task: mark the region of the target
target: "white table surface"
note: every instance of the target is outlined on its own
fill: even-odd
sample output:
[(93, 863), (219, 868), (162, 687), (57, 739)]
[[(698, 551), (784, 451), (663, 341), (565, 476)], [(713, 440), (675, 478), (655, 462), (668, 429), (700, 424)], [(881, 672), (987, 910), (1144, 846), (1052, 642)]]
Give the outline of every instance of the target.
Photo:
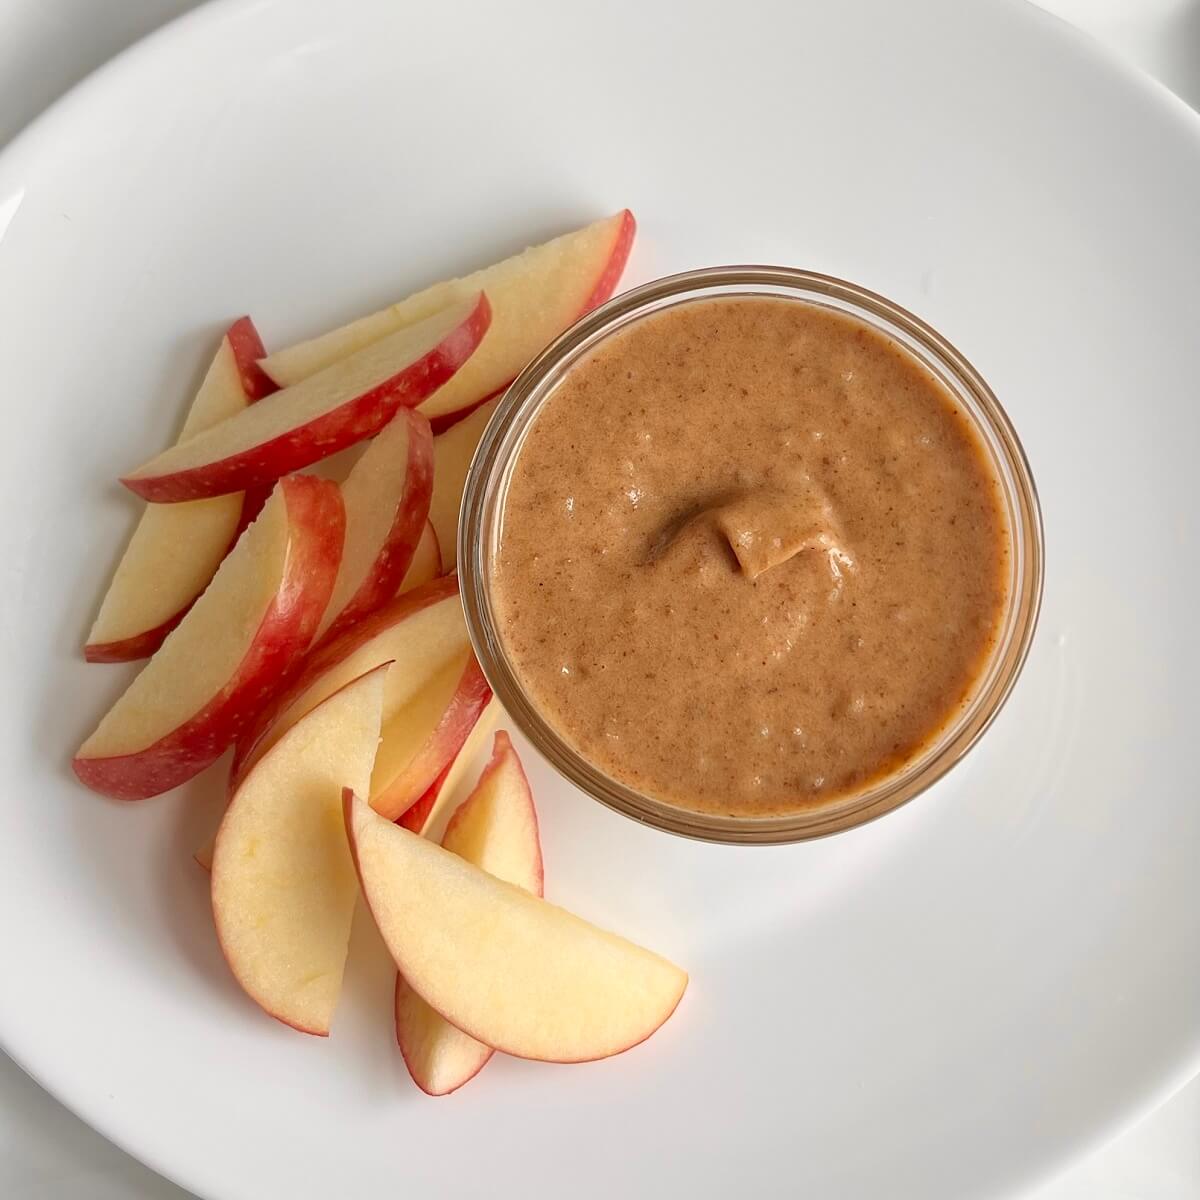
[[(0, 145), (86, 73), (147, 32), (196, 5), (198, 0), (0, 0)], [(187, 1194), (139, 1164), (80, 1122), (0, 1054), (0, 1197), (16, 1200), (187, 1200)], [(1199, 1078), (1130, 1131), (1026, 1200), (1196, 1200), (1200, 1195), (1200, 1082)], [(1150, 72), (1194, 106), (1200, 109), (1200, 0), (1041, 0), (1041, 6), (1072, 22)]]

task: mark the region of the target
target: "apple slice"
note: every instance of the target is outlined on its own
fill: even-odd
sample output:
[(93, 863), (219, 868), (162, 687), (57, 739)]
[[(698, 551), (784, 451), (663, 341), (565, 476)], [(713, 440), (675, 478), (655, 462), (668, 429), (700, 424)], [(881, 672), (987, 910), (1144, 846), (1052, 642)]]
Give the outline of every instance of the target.
[(332, 589), (342, 545), (344, 519), (338, 485), (309, 475), (282, 479), (260, 515), (219, 568), (210, 585), (86, 741), (73, 761), (74, 771), (86, 786), (117, 799), (139, 799), (165, 792), (192, 777), (218, 757), (254, 715), (263, 698), (309, 646)]
[[(490, 874), (540, 897), (543, 893), (543, 870), (536, 812), (528, 782), (508, 735), (502, 731), (495, 735), (493, 756), (468, 799), (455, 811), (442, 840), (443, 847)], [(457, 1029), (426, 1004), (397, 974), (395, 996), (396, 1039), (413, 1080), (425, 1093), (435, 1096), (449, 1094), (473, 1078), (492, 1056), (494, 1050)]]
[(449, 378), (469, 359), (489, 325), (492, 314), (486, 296), (475, 294), (389, 335), (291, 387), (283, 389), (204, 432), (166, 451), (121, 480), (143, 498), (157, 502), (186, 501), (260, 485), (324, 458), (377, 433), (401, 407), (413, 407)]
[(433, 481), (433, 437), (427, 420), (410, 409), (401, 409), (368, 446), (341, 486), (346, 513), (345, 545), (332, 598), (317, 637), (333, 637), (397, 595), (426, 526)]
[[(235, 493), (171, 507), (151, 506), (143, 513), (116, 571), (88, 637), (84, 653), (89, 662), (122, 662), (152, 655), (210, 581), (246, 523), (246, 495)], [(228, 418), (276, 388), (258, 366), (257, 359), (265, 350), (250, 317), (242, 317), (227, 330), (189, 411), (178, 440), (182, 442)], [(263, 496), (251, 500), (260, 510)]]
[(619, 281), (637, 229), (632, 213), (623, 211), (460, 279), (443, 282), (415, 294), (398, 303), (320, 336), (272, 354), (261, 365), (278, 384), (291, 386), (365, 346), (460, 299), (480, 291), (486, 292), (493, 306), (493, 323), (472, 361), (420, 406), (437, 433), (444, 425), (498, 392), (502, 392), (539, 351), (582, 315), (610, 297)]
[(616, 1054), (646, 1039), (672, 1014), (686, 987), (687, 975), (668, 961), (485, 872), (439, 846), (383, 818), (348, 789), (344, 794), (348, 834), (362, 890), (387, 946), (408, 986), (449, 1022), (484, 1044), (520, 1057), (559, 1062), (587, 1061)]
[(449, 700), (435, 717), (432, 726), (414, 722), (408, 727), (418, 732), (419, 740), (414, 747), (406, 737), (393, 735), (390, 727), (385, 730), (372, 779), (370, 802), (375, 811), (392, 820), (398, 819), (418, 801), (450, 765), (466, 741), (492, 695), (491, 689), (473, 653), (468, 653), (466, 662), (460, 668)]
[(424, 836), (433, 836), (443, 814), (454, 809), (463, 801), (470, 785), (477, 757), (495, 728), (503, 711), (497, 699), (493, 695), (480, 714), (466, 740), (452, 761), (446, 765), (426, 791), (399, 819), (400, 825)]
[(431, 522), (427, 520), (398, 593), (403, 594), (432, 580), (443, 574), (441, 555), (437, 537)]
[(339, 995), (357, 895), (354, 869), (343, 831), (340, 794), (348, 779), (363, 788), (368, 783), (378, 739), (387, 665), (344, 686), (297, 723), (250, 772), (233, 798), (218, 830), (211, 866), (212, 905), (219, 943), (231, 970), (245, 992), (270, 1015), (303, 1032), (326, 1036)]
[(325, 641), (308, 655), (296, 678), (264, 705), (239, 738), (231, 771), (230, 789), (234, 791), (251, 765), (306, 713), (349, 681), (386, 662), (395, 661), (385, 691), (383, 718), (385, 728), (417, 697), (438, 672), (465, 655), (469, 645), (456, 577), (446, 576), (399, 597), (332, 640)]
[(465, 480), (477, 446), (499, 402), (497, 398), (481, 406), (464, 419), (434, 439), (434, 483), (429, 516), (437, 536), (444, 570), (449, 570), (457, 564), (457, 534)]
[[(477, 760), (503, 713), (503, 709), (493, 695), (485, 705), (462, 746), (420, 798), (398, 820), (403, 826), (425, 836), (432, 836), (446, 813), (453, 811), (464, 801), (478, 765)], [(444, 671), (423, 691), (422, 696), (433, 694), (444, 699), (449, 693), (442, 690), (447, 679), (451, 689), (461, 676), (459, 665), (456, 661), (448, 671)], [(215, 839), (214, 835), (193, 853), (194, 861), (205, 870), (210, 870)], [(403, 725), (399, 715), (391, 722), (394, 728)], [(414, 706), (409, 704), (401, 713), (411, 715)]]

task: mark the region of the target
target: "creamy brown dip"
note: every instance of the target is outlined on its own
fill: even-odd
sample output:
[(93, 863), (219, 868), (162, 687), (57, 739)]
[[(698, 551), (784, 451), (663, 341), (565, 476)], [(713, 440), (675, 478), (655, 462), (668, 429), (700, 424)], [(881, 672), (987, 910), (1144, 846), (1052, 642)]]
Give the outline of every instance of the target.
[(512, 473), (492, 584), (501, 635), (516, 671), (547, 720), (585, 757), (613, 777), (666, 802), (694, 810), (741, 815), (778, 814), (832, 802), (892, 772), (920, 751), (957, 711), (989, 658), (1005, 608), (1010, 542), (998, 483), (970, 422), (947, 391), (905, 350), (856, 319), (786, 298), (694, 300), (642, 319), (607, 340), (571, 369), (534, 419)]

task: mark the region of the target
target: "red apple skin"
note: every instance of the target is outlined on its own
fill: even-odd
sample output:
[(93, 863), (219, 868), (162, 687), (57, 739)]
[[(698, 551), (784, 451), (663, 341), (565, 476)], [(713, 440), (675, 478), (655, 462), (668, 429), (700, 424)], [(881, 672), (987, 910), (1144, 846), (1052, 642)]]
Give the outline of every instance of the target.
[(269, 693), (297, 662), (310, 643), (333, 590), (344, 534), (344, 513), (339, 489), (335, 483), (310, 476), (293, 476), (280, 481), (294, 538), (284, 579), (259, 626), (236, 673), (221, 690), (187, 722), (148, 747), (133, 754), (99, 758), (74, 758), (72, 766), (79, 779), (91, 789), (118, 800), (137, 800), (157, 795), (184, 783), (216, 760), (252, 719), (264, 695)]
[(440, 577), (397, 597), (331, 641), (324, 640), (307, 655), (285, 687), (275, 692), (244, 727), (237, 739), (230, 771), (229, 794), (233, 794), (243, 777), (257, 745), (278, 718), (319, 676), (384, 630), (428, 606), (458, 593), (459, 581), (456, 575)]
[[(627, 264), (636, 233), (636, 221), (632, 212), (626, 209), (609, 258), (591, 293), (577, 315), (577, 320), (612, 297)], [(470, 415), (475, 410), (506, 391), (513, 381), (511, 380), (504, 386), (460, 409), (435, 416), (430, 422), (435, 435), (442, 433)]]
[[(258, 365), (258, 360), (265, 355), (265, 347), (250, 317), (242, 316), (226, 332), (248, 403), (252, 403), (278, 390), (277, 386)], [(129, 638), (107, 643), (87, 644), (84, 649), (85, 660), (91, 663), (112, 663), (132, 661), (148, 657), (153, 654), (190, 609), (189, 605), (158, 626)], [(244, 493), (241, 514), (228, 550), (258, 515), (271, 493), (271, 486), (265, 485)]]
[(366, 578), (322, 637), (322, 642), (333, 639), (395, 596), (410, 566), (427, 519), (433, 483), (433, 436), (430, 423), (420, 414), (410, 409), (401, 414), (409, 425), (408, 456), (403, 495), (397, 505), (395, 520), (382, 548)]
[(84, 659), (90, 663), (117, 663), (133, 661), (149, 657), (156, 651), (169, 634), (180, 622), (190, 609), (189, 605), (158, 626), (122, 640), (105, 643), (89, 643), (84, 648)]
[(471, 654), (448, 705), (437, 725), (402, 775), (371, 801), (373, 808), (387, 819), (399, 821), (416, 804), (423, 800), (429, 789), (447, 771), (492, 697), (492, 691), (475, 656)]
[[(247, 315), (234, 322), (227, 334), (248, 401), (253, 404), (280, 389), (259, 366), (259, 360), (265, 356), (265, 347), (255, 326)], [(256, 518), (270, 495), (273, 484), (267, 483), (245, 490), (243, 497), (243, 505), (234, 541)]]
[(377, 433), (403, 407), (414, 407), (452, 377), (474, 351), (490, 325), (491, 310), (486, 296), (482, 294), (466, 319), (429, 352), (392, 377), (334, 409), (263, 444), (246, 449), (223, 460), (164, 475), (125, 478), (120, 481), (149, 502), (179, 502), (253, 488), (273, 482)]
[(439, 796), (454, 763), (452, 758), (442, 769), (436, 778), (419, 798), (397, 819), (397, 823), (414, 833), (421, 834), (428, 818)]
[(625, 209), (622, 215), (623, 219), (609, 259), (579, 315), (581, 317), (609, 299), (613, 294), (627, 263), (636, 234), (636, 221), (631, 210)]
[(258, 361), (266, 355), (265, 347), (257, 330), (249, 316), (243, 316), (232, 324), (226, 334), (231, 346), (247, 400), (252, 403), (277, 391), (278, 387), (262, 369)]

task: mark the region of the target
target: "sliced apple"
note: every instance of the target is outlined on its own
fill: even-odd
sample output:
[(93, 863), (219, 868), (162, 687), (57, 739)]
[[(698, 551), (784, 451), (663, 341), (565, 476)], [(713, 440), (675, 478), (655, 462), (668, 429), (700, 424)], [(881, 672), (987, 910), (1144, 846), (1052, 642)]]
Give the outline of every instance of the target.
[(344, 519), (338, 485), (309, 475), (282, 479), (260, 515), (219, 568), (210, 585), (86, 741), (72, 763), (77, 776), (90, 788), (118, 799), (139, 799), (162, 793), (192, 777), (218, 757), (247, 724), (269, 692), (309, 646), (332, 589), (342, 545)]
[[(536, 812), (525, 772), (506, 732), (496, 733), (492, 757), (469, 798), (455, 811), (442, 840), (443, 847), (489, 874), (541, 897), (543, 870)], [(451, 1093), (474, 1077), (494, 1052), (444, 1020), (397, 975), (395, 998), (396, 1038), (413, 1080), (425, 1093), (436, 1096)]]
[(437, 536), (444, 570), (449, 570), (457, 564), (457, 534), (465, 481), (477, 446), (499, 402), (497, 398), (480, 407), (463, 420), (434, 438), (434, 483), (429, 516)]
[(436, 430), (505, 388), (540, 350), (583, 314), (609, 298), (616, 287), (632, 247), (636, 226), (632, 213), (623, 211), (460, 279), (439, 283), (398, 303), (320, 336), (272, 354), (261, 365), (278, 384), (291, 386), (369, 344), (465, 296), (481, 291), (488, 293), (494, 313), (492, 326), (471, 362), (420, 406)]
[(433, 836), (444, 814), (453, 811), (465, 798), (470, 788), (479, 755), (491, 735), (503, 712), (498, 700), (493, 695), (484, 708), (467, 738), (451, 763), (447, 764), (424, 793), (399, 819), (400, 825), (424, 836)]
[(470, 358), (490, 324), (491, 312), (486, 296), (476, 293), (383, 338), (291, 387), (281, 390), (189, 440), (166, 451), (121, 480), (136, 493), (154, 502), (180, 502), (252, 487), (300, 469), (377, 433), (401, 407), (413, 407), (449, 378)]
[(394, 736), (390, 727), (385, 730), (372, 780), (370, 803), (377, 812), (391, 820), (397, 820), (418, 801), (450, 765), (466, 741), (492, 695), (491, 689), (473, 653), (468, 652), (467, 660), (460, 668), (448, 701), (435, 717), (432, 725), (424, 728), (417, 722), (408, 723), (401, 717), (391, 723), (419, 731), (416, 746), (398, 728)]
[(448, 824), (441, 845), (490, 874), (540, 896), (543, 892), (544, 873), (534, 799), (520, 759), (508, 733), (503, 730), (495, 732), (492, 755), (470, 795), (455, 811)]
[(347, 829), (362, 891), (391, 954), (409, 987), (454, 1026), (486, 1045), (520, 1057), (559, 1062), (585, 1061), (614, 1055), (646, 1039), (672, 1014), (686, 988), (687, 974), (666, 960), (483, 871), (445, 849), (379, 816), (348, 789), (345, 794)]
[(443, 574), (441, 555), (437, 537), (431, 522), (427, 521), (399, 590), (399, 594), (403, 594), (432, 580)]
[(354, 869), (344, 833), (341, 793), (348, 780), (367, 787), (378, 739), (387, 666), (379, 667), (334, 693), (299, 722), (257, 763), (232, 799), (218, 831), (211, 866), (212, 905), (219, 942), (231, 970), (245, 992), (269, 1014), (303, 1032), (326, 1036), (340, 992), (357, 892)]
[[(241, 389), (248, 403), (254, 403), (279, 390), (279, 386), (261, 369), (260, 360), (266, 353), (260, 334), (249, 316), (243, 316), (233, 323), (224, 336), (231, 350), (241, 383)], [(204, 426), (196, 427), (193, 432), (201, 432), (208, 422)]]
[(346, 540), (334, 592), (317, 637), (334, 636), (393, 598), (399, 591), (426, 526), (433, 481), (433, 438), (427, 419), (409, 409), (402, 409), (372, 441), (350, 472), (341, 488), (346, 512)]
[(308, 656), (295, 679), (263, 706), (239, 739), (231, 769), (231, 790), (235, 790), (249, 767), (306, 713), (349, 681), (386, 662), (394, 662), (385, 691), (383, 718), (385, 728), (417, 697), (438, 672), (465, 655), (469, 643), (455, 576), (446, 576), (399, 597), (332, 640), (323, 642)]
[[(207, 585), (242, 530), (260, 509), (265, 497), (235, 493), (173, 506), (147, 507), (115, 572), (85, 646), (85, 656), (89, 662), (127, 662), (153, 653)], [(228, 418), (276, 388), (256, 363), (265, 350), (251, 319), (242, 317), (227, 330), (189, 411), (179, 438), (181, 443)]]

